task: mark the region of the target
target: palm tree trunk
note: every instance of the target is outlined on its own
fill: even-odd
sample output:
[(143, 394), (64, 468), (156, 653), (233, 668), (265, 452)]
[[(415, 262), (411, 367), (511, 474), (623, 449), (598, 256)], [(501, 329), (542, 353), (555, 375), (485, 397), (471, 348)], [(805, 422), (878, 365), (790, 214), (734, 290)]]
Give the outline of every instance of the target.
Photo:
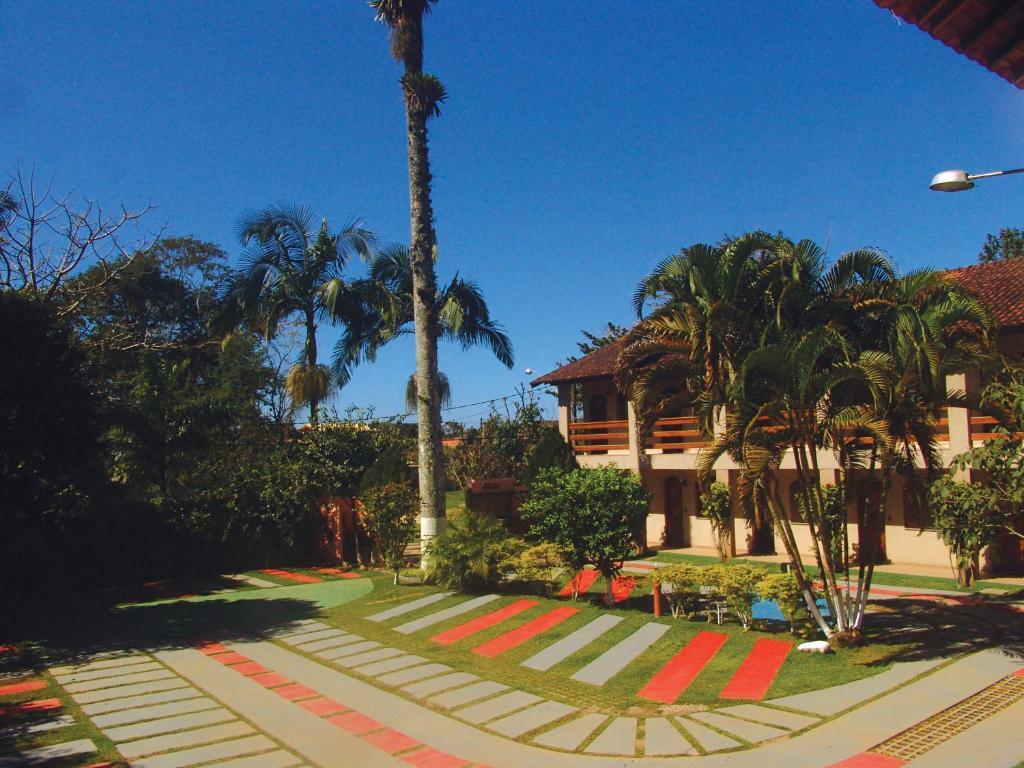
[[(406, 99), (409, 187), (411, 223), (410, 258), (413, 283), (413, 312), (417, 367), (418, 461), (422, 557), (420, 562), (425, 568), (427, 559), (426, 546), (430, 539), (442, 532), (445, 521), (441, 419), (441, 396), (438, 377), (437, 340), (436, 280), (433, 261), (436, 239), (433, 223), (431, 181), (426, 123), (428, 116), (423, 110), (415, 108), (407, 92)], [(423, 57), (422, 18), (414, 14), (405, 19), (400, 32), (403, 36), (403, 61), (406, 75), (421, 75)]]
[[(305, 314), (306, 336), (306, 363), (311, 375), (317, 371), (318, 359), (318, 353), (316, 339), (316, 329), (315, 316), (312, 308), (307, 308)], [(315, 427), (318, 423), (319, 407), (319, 399), (314, 393), (309, 402), (310, 414), (310, 424)]]

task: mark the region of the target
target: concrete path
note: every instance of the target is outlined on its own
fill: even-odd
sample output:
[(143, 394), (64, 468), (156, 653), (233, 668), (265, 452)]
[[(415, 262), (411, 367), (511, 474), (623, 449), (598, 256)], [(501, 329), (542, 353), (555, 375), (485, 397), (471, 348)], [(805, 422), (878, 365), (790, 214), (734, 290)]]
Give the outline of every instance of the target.
[(642, 626), (630, 635), (607, 650), (572, 676), (574, 680), (595, 685), (602, 685), (623, 669), (669, 630), (669, 625), (651, 622)]
[(522, 665), (540, 671), (546, 671), (595, 640), (621, 622), (623, 618), (618, 616), (610, 615), (605, 615), (593, 620), (584, 626), (554, 643), (522, 662)]

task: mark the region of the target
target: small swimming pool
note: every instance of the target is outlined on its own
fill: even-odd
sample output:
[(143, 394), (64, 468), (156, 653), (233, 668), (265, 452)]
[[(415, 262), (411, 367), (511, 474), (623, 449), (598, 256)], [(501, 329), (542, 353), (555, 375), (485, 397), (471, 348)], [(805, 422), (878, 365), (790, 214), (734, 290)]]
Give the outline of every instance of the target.
[[(753, 618), (756, 620), (763, 620), (785, 622), (785, 618), (776, 601), (772, 600), (758, 600), (753, 603)], [(823, 616), (828, 616), (829, 614), (827, 603), (824, 599), (818, 599), (817, 603)]]

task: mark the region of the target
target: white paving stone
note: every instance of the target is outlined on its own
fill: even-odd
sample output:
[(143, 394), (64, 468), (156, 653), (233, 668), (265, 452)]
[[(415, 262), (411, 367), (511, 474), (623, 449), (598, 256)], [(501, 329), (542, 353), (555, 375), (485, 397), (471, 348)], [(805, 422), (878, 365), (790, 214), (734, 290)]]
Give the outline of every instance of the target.
[(258, 588), (270, 588), (280, 586), (273, 582), (246, 574), (231, 574), (225, 576), (225, 578), (246, 584)]
[(438, 706), (451, 709), (510, 690), (508, 686), (492, 681), (482, 681), (465, 687), (443, 693), (433, 697), (429, 701)]
[(636, 718), (620, 717), (614, 719), (609, 726), (586, 747), (585, 752), (597, 754), (626, 755), (634, 755), (636, 748), (636, 740), (637, 722)]
[(677, 717), (676, 720), (698, 743), (707, 753), (741, 746), (741, 742), (732, 739), (700, 723)]
[(340, 639), (336, 645), (324, 650), (317, 651), (313, 654), (324, 659), (332, 660), (352, 653), (346, 648), (357, 643), (362, 643), (366, 642), (365, 638), (351, 634), (349, 637)]
[(93, 724), (102, 729), (147, 720), (213, 709), (220, 705), (207, 697), (199, 697), (148, 706), (135, 707), (130, 709), (92, 716)]
[(539, 745), (573, 751), (606, 721), (608, 716), (598, 713), (589, 713), (537, 736), (532, 740)]
[(602, 685), (615, 675), (646, 650), (669, 630), (669, 625), (651, 622), (642, 626), (630, 635), (611, 647), (572, 676), (574, 680), (595, 685)]
[(462, 672), (455, 672), (404, 686), (402, 690), (418, 698), (425, 698), (430, 695), (478, 681), (480, 678), (473, 674)]
[(283, 750), (246, 757), (205, 765), (204, 768), (287, 768), (298, 765), (302, 760), (296, 756)]
[(97, 749), (94, 743), (87, 738), (18, 752), (0, 758), (0, 768), (23, 768), (27, 766), (40, 765), (59, 760), (66, 760), (95, 753)]
[(426, 662), (427, 660), (421, 656), (409, 654), (395, 658), (369, 664), (363, 666), (355, 667), (354, 671), (370, 676), (374, 676), (394, 671)]
[(546, 671), (559, 662), (567, 658), (598, 638), (622, 621), (623, 617), (611, 615), (603, 615), (554, 643), (522, 662), (521, 665), (540, 671)]
[(366, 617), (366, 621), (381, 622), (412, 612), (440, 601), (450, 596), (455, 593), (449, 592), (442, 592), (423, 597)]
[(142, 695), (125, 697), (88, 704), (82, 704), (81, 708), (84, 713), (90, 716), (145, 707), (150, 705), (199, 698), (204, 695), (196, 689), (187, 686), (180, 688)]
[(377, 677), (377, 680), (387, 685), (395, 686), (399, 686), (429, 677), (452, 671), (451, 667), (437, 663), (433, 663), (417, 667), (412, 667), (383, 675)]
[(63, 714), (49, 719), (34, 723), (25, 728), (25, 732), (32, 734), (46, 732), (76, 725), (73, 717), (69, 715)]
[(322, 622), (309, 619), (293, 621), (286, 627), (276, 632), (272, 633), (271, 637), (278, 639), (282, 639), (286, 637), (296, 637), (300, 635), (334, 628)]
[(756, 743), (785, 735), (788, 731), (770, 726), (730, 717), (716, 712), (696, 712), (690, 714), (686, 717), (709, 725), (728, 734), (734, 735), (751, 743)]
[(133, 761), (137, 758), (163, 752), (215, 742), (234, 737), (249, 735), (254, 729), (239, 720), (231, 723), (211, 726), (183, 732), (157, 736), (118, 744), (118, 751), (126, 758)]
[(474, 610), (497, 599), (500, 595), (490, 594), (474, 598), (460, 603), (456, 605), (430, 614), (395, 627), (394, 630), (403, 634), (409, 634)]
[(337, 657), (335, 661), (338, 665), (346, 667), (356, 667), (387, 659), (405, 655), (405, 652), (398, 649), (386, 647), (359, 653), (346, 655), (342, 657)]
[(786, 712), (768, 707), (752, 704), (745, 704), (720, 709), (716, 711), (726, 714), (791, 730), (799, 730), (818, 722), (818, 718)]
[(146, 737), (152, 736), (230, 721), (235, 719), (234, 715), (226, 709), (218, 708), (209, 710), (172, 716), (104, 729), (104, 734), (116, 742), (131, 741)]
[(63, 686), (68, 693), (75, 694), (117, 686), (129, 685), (172, 678), (174, 674), (164, 668), (160, 667), (153, 670), (121, 675), (113, 677), (90, 680), (78, 683), (68, 684)]
[(492, 722), (487, 727), (491, 730), (511, 738), (515, 738), (566, 717), (577, 711), (577, 708), (560, 702), (550, 701), (545, 701), (534, 706)]
[(381, 642), (365, 640), (359, 642), (350, 644), (336, 649), (330, 649), (330, 654), (323, 657), (336, 661), (345, 657), (364, 653), (381, 647)]
[(86, 704), (113, 699), (137, 696), (143, 694), (154, 693), (188, 687), (186, 682), (175, 677), (142, 683), (105, 688), (94, 691), (90, 691), (72, 695), (73, 699), (80, 704)]
[(111, 667), (58, 674), (54, 674), (55, 678), (63, 685), (119, 676), (125, 674), (163, 669), (157, 662), (151, 659), (146, 659), (132, 664), (118, 667)]
[(149, 656), (133, 653), (126, 653), (119, 656), (103, 658), (99, 658), (78, 664), (58, 666), (51, 667), (49, 671), (60, 680), (60, 676), (103, 669), (116, 668), (151, 660)]
[(257, 735), (246, 738), (241, 738), (179, 751), (132, 761), (132, 768), (183, 768), (212, 760), (236, 757), (266, 751), (278, 747), (275, 743), (263, 735)]
[(461, 718), (475, 724), (482, 724), (506, 715), (512, 712), (540, 702), (541, 697), (521, 691), (513, 691), (492, 699), (460, 709), (455, 713)]
[(644, 754), (648, 756), (660, 756), (690, 754), (695, 754), (696, 750), (690, 742), (665, 718), (649, 718), (645, 720)]
[(311, 653), (331, 649), (342, 646), (351, 645), (366, 640), (359, 636), (347, 633), (343, 633), (337, 636), (306, 643), (297, 644), (296, 647), (306, 652)]
[(277, 638), (289, 645), (298, 646), (318, 640), (344, 636), (349, 634), (341, 630), (329, 627), (325, 629), (315, 629), (311, 631), (279, 636)]

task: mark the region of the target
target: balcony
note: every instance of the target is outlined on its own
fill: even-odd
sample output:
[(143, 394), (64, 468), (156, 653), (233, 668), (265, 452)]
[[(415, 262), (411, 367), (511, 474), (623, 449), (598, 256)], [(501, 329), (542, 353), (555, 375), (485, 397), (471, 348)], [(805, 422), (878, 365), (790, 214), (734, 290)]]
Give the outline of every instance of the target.
[(584, 421), (568, 423), (568, 441), (576, 454), (602, 454), (611, 451), (629, 451), (629, 430), (628, 419), (607, 421)]
[(667, 417), (656, 421), (646, 442), (645, 447), (649, 450), (655, 450), (667, 453), (700, 448), (710, 444), (699, 428), (698, 418), (691, 416)]

